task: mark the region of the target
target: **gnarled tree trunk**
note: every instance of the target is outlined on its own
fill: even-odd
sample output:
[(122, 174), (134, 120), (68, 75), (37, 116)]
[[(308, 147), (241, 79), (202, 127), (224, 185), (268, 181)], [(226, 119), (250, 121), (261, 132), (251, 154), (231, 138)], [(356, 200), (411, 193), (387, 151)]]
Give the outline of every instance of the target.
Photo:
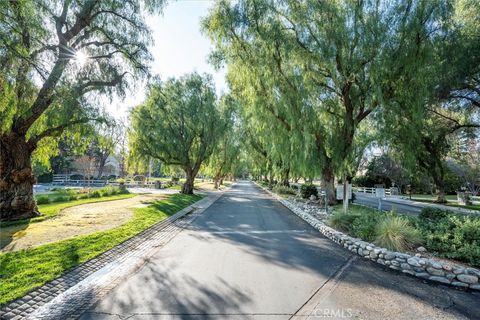
[(0, 220), (14, 220), (34, 217), (39, 215), (33, 193), (33, 184), (37, 181), (32, 173), (31, 160), (31, 155), (35, 147), (30, 145), (25, 141), (25, 137), (14, 133), (11, 133), (0, 137)]
[(284, 186), (288, 187), (290, 186), (289, 181), (289, 177), (290, 169), (288, 168), (283, 171), (282, 180), (281, 184)]
[(193, 168), (189, 167), (184, 168), (184, 169), (186, 176), (186, 180), (182, 187), (181, 193), (186, 194), (193, 194), (194, 186), (194, 182), (197, 172), (198, 174), (198, 169)]
[(322, 172), (321, 187), (326, 193), (327, 201), (329, 205), (332, 205), (336, 204), (336, 200), (334, 182), (335, 177), (334, 174), (333, 167), (327, 163), (323, 168)]
[(440, 203), (447, 203), (446, 197), (445, 194), (445, 187), (443, 175), (443, 171), (442, 173), (439, 173), (433, 174), (433, 178), (435, 186), (436, 194), (436, 198), (433, 202)]

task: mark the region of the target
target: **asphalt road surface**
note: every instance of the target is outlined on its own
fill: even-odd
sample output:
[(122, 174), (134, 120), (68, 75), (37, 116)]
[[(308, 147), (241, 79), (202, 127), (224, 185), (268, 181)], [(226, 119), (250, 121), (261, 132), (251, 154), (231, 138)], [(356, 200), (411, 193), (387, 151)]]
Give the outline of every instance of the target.
[[(399, 212), (414, 215), (418, 215), (425, 206), (424, 204), (415, 203), (400, 203), (391, 201), (387, 198), (382, 200), (382, 211), (390, 211), (393, 209), (397, 212)], [(355, 203), (363, 205), (374, 208), (378, 208), (378, 199), (370, 195), (366, 195), (358, 192), (355, 193), (356, 198), (353, 203)]]
[(357, 257), (329, 240), (251, 183), (241, 181), (160, 250), (137, 272), (133, 274), (82, 315), (81, 319), (290, 319), (470, 319), (480, 318), (480, 293), (456, 290), (442, 285), (426, 283), (414, 278), (398, 273)]

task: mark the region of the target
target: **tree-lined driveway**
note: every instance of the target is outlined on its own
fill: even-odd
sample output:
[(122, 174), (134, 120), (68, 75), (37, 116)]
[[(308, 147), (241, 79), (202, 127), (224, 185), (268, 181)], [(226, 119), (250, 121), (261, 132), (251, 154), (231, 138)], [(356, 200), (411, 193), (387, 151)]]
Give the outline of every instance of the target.
[(443, 286), (423, 283), (417, 279), (390, 271), (354, 256), (329, 240), (251, 183), (242, 182), (237, 184), (153, 256), (139, 271), (132, 275), (83, 314), (81, 319), (288, 319), (326, 318), (331, 319), (338, 317), (372, 319), (451, 319), (479, 317), (480, 312), (480, 294), (460, 291)]

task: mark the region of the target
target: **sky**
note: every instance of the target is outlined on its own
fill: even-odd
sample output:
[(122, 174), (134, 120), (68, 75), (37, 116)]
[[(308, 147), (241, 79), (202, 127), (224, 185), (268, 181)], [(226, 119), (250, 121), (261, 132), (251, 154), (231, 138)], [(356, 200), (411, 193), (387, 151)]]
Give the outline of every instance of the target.
[[(215, 82), (217, 95), (227, 91), (227, 86), (225, 80), (225, 70), (216, 71), (207, 61), (212, 45), (209, 39), (200, 32), (200, 20), (208, 14), (209, 8), (213, 5), (213, 1), (205, 0), (179, 0), (167, 4), (162, 15), (148, 16), (146, 21), (153, 33), (154, 45), (149, 49), (153, 56), (152, 73), (160, 75), (161, 79), (165, 80), (171, 77), (178, 77), (194, 71), (211, 74)], [(125, 100), (114, 99), (113, 103), (106, 106), (108, 112), (118, 118), (124, 118), (127, 114), (128, 109), (143, 102), (145, 95), (143, 88), (139, 88), (128, 94)]]

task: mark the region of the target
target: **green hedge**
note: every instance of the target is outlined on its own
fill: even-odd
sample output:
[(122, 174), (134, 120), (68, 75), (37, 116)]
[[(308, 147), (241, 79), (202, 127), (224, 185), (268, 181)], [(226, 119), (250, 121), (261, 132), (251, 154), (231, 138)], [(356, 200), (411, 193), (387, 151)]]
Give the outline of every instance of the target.
[(404, 250), (413, 249), (422, 243), (430, 253), (435, 255), (468, 263), (474, 266), (480, 266), (480, 216), (464, 216), (450, 211), (433, 208), (424, 208), (418, 217), (409, 217), (398, 215), (392, 212), (388, 213), (382, 212), (373, 209), (352, 205), (348, 213), (344, 213), (343, 210), (337, 209), (329, 219), (328, 224), (336, 229), (362, 239), (393, 250)]
[(309, 199), (311, 195), (313, 195), (318, 198), (318, 191), (315, 185), (311, 184), (303, 184), (300, 189), (300, 193), (303, 199)]
[(449, 211), (433, 208), (424, 208), (416, 221), (416, 226), (421, 232), (425, 241), (425, 246), (430, 252), (435, 252), (444, 257), (464, 261), (476, 266), (480, 266), (480, 217), (466, 216)]

